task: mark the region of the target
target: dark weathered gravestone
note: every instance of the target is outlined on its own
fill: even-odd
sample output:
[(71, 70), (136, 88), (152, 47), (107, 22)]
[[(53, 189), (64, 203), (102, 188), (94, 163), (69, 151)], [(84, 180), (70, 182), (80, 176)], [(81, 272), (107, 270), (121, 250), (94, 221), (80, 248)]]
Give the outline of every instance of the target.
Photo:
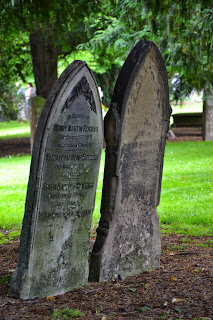
[(12, 281), (11, 296), (24, 299), (49, 296), (60, 294), (79, 286), (87, 284), (89, 270), (88, 261), (90, 229), (95, 198), (100, 159), (102, 149), (103, 133), (101, 105), (97, 85), (91, 72), (85, 62), (75, 61), (62, 74), (55, 84), (46, 102), (39, 121), (34, 142), (29, 183), (19, 251), (18, 264)]
[(152, 269), (159, 266), (161, 247), (161, 242), (159, 228), (159, 221), (156, 208), (159, 205), (164, 152), (166, 136), (169, 126), (170, 113), (167, 74), (162, 57), (158, 49), (152, 42), (140, 41), (130, 53), (119, 75), (114, 92), (111, 105), (105, 119), (106, 160), (101, 211), (101, 218), (97, 232), (97, 237), (91, 258), (90, 273), (90, 281), (105, 281), (116, 276), (125, 277), (138, 274), (148, 269)]
[(208, 141), (213, 141), (213, 93), (211, 93), (211, 94), (208, 98), (204, 103), (203, 114), (203, 140)]

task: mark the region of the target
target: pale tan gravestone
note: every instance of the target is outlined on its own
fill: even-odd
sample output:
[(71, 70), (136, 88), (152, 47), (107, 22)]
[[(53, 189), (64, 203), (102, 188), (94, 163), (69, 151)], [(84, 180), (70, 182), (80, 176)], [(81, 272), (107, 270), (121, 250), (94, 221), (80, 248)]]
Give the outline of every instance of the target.
[(211, 93), (204, 103), (203, 114), (203, 140), (208, 141), (213, 141), (213, 92), (211, 92)]
[(37, 96), (31, 96), (29, 100), (28, 101), (29, 107), (29, 111), (30, 129), (30, 137), (31, 151), (32, 151), (35, 134), (39, 119), (43, 108), (45, 103), (45, 99), (43, 97)]
[(110, 108), (105, 118), (105, 125), (106, 157), (100, 222), (97, 231), (97, 238), (92, 253), (90, 269), (90, 281), (105, 281), (117, 277), (123, 279), (129, 276), (136, 275), (146, 270), (158, 267), (160, 262), (161, 242), (157, 209), (160, 200), (160, 196), (164, 151), (171, 110), (169, 103), (169, 96), (167, 74), (163, 59), (158, 49), (154, 43), (146, 41), (140, 41), (130, 53), (119, 75), (115, 88)]
[(93, 75), (85, 62), (74, 61), (62, 74), (53, 87), (43, 109), (37, 128), (33, 147), (32, 158), (25, 210), (19, 250), (18, 263), (11, 285), (11, 296), (26, 299), (37, 297), (51, 296), (61, 294), (88, 283), (89, 268), (88, 263), (90, 230), (94, 206), (103, 138), (102, 110), (97, 85)]

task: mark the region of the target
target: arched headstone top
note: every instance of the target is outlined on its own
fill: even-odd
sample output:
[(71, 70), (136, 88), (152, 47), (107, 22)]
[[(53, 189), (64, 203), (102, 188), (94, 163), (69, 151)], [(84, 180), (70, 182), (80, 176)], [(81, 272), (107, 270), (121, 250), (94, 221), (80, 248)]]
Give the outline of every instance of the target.
[(155, 44), (149, 41), (140, 41), (132, 50), (126, 60), (119, 74), (115, 87), (110, 108), (105, 118), (104, 124), (105, 130), (106, 152), (105, 168), (101, 209), (101, 216), (95, 244), (92, 255), (90, 269), (90, 280), (103, 281), (114, 278), (116, 274), (123, 278), (137, 274), (147, 269), (151, 269), (159, 266), (160, 254), (160, 237), (158, 216), (156, 208), (159, 204), (161, 185), (164, 151), (171, 110), (169, 103), (169, 94), (167, 74), (164, 62), (160, 53)]
[[(167, 72), (164, 61), (160, 52), (155, 43), (150, 41), (146, 41), (140, 40), (136, 45), (131, 51), (128, 56), (119, 74), (115, 87), (111, 102), (111, 105), (117, 108), (118, 113), (121, 115), (121, 112), (124, 98), (129, 85), (133, 80), (133, 78), (137, 76), (137, 74), (139, 67), (145, 60), (149, 55), (151, 53), (155, 55), (155, 58), (158, 62), (158, 72), (160, 72), (164, 83), (167, 96), (169, 95), (168, 88), (168, 81)], [(170, 117), (171, 111), (165, 103), (165, 117), (168, 118)]]
[(37, 128), (33, 148), (31, 166), (19, 253), (18, 266), (14, 275), (11, 288), (12, 296), (24, 299), (49, 296), (64, 293), (88, 282), (88, 271), (89, 237), (96, 192), (103, 139), (103, 126), (102, 109), (97, 84), (91, 71), (85, 62), (75, 60), (61, 75), (53, 87), (46, 101)]
[(61, 112), (63, 112), (67, 110), (77, 98), (78, 97), (82, 95), (89, 104), (91, 111), (95, 112), (96, 114), (96, 106), (92, 91), (87, 80), (85, 76), (83, 76), (76, 85), (72, 91), (70, 95), (67, 99), (63, 108)]
[[(36, 133), (35, 140), (36, 149), (43, 142), (42, 138), (45, 130), (47, 130), (47, 122), (50, 116), (51, 111), (57, 106), (57, 102), (60, 98), (63, 99), (63, 104), (60, 111), (61, 113), (65, 111), (74, 101), (78, 96), (83, 96), (88, 103), (91, 109), (96, 113), (96, 106), (98, 103), (99, 114), (101, 111), (101, 103), (97, 87), (97, 84), (93, 74), (87, 64), (88, 63), (78, 60), (76, 60), (65, 69), (56, 82), (53, 87), (47, 99), (40, 118), (38, 125), (38, 129)], [(32, 155), (36, 157), (39, 156), (37, 150), (35, 150)], [(89, 85), (88, 82), (92, 83), (92, 89)], [(72, 89), (70, 93), (69, 87)]]

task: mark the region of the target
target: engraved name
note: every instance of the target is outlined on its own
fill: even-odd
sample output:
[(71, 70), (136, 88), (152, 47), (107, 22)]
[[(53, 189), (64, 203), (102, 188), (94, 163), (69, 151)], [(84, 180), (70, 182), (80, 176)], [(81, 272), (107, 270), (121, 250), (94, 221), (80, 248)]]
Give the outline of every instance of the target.
[(42, 211), (44, 212), (39, 212), (39, 215), (43, 218), (47, 218), (51, 217), (51, 218), (64, 216), (65, 217), (69, 216), (73, 216), (73, 218), (76, 218), (85, 215), (93, 213), (91, 209), (86, 209), (84, 210), (74, 210), (76, 211), (71, 210), (64, 212), (50, 212)]
[(73, 125), (67, 126), (55, 124), (54, 127), (54, 131), (65, 131), (82, 132), (98, 132), (98, 126), (89, 126), (85, 125), (81, 126), (71, 126)]
[(85, 154), (81, 155), (75, 154), (57, 154), (49, 154), (49, 152), (46, 156), (46, 161), (68, 161), (72, 160), (76, 161), (83, 160), (98, 160), (98, 155), (89, 155)]
[(58, 193), (49, 193), (48, 197), (50, 198), (48, 199), (65, 199), (73, 197), (85, 197), (87, 194), (87, 192), (73, 192), (71, 193), (62, 193), (64, 194)]
[(43, 190), (61, 190), (65, 191), (70, 190), (74, 188), (81, 189), (86, 189), (93, 188), (93, 183), (79, 183), (79, 182), (76, 184), (72, 183), (64, 184), (65, 183), (50, 184), (44, 183), (43, 186)]

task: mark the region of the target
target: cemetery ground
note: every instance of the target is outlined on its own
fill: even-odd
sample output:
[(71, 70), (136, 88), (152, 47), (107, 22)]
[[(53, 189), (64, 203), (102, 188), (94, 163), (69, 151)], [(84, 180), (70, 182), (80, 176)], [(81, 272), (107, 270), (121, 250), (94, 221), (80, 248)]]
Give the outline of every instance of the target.
[[(121, 281), (116, 280), (104, 283), (90, 283), (89, 286), (76, 289), (63, 295), (25, 301), (11, 298), (9, 292), (11, 278), (16, 266), (19, 241), (19, 232), (17, 228), (10, 229), (11, 222), (1, 228), (0, 261), (0, 319), (10, 320), (15, 319), (71, 319), (72, 310), (81, 310), (74, 317), (81, 319), (197, 319), (213, 319), (213, 258), (212, 205), (211, 194), (213, 190), (212, 179), (212, 142), (202, 142), (198, 133), (193, 139), (188, 135), (177, 137), (176, 142), (182, 140), (192, 140), (196, 142), (189, 142), (167, 143), (162, 190), (161, 203), (158, 209), (161, 223), (162, 244), (161, 265), (159, 269), (147, 272), (135, 277), (130, 277)], [(29, 138), (18, 139), (13, 137), (9, 144), (4, 140), (0, 141), (1, 147), (2, 164), (1, 169), (9, 175), (12, 171), (8, 171), (13, 160), (20, 159), (15, 168), (16, 173), (23, 170), (25, 161), (29, 170), (30, 155)], [(26, 185), (20, 176), (19, 180), (21, 187), (17, 196), (22, 199), (23, 205), (26, 189)], [(8, 201), (3, 208), (11, 206), (16, 187), (8, 192)], [(90, 252), (94, 241), (94, 231), (90, 240)], [(170, 214), (164, 215), (165, 207)], [(9, 181), (7, 188), (12, 185)], [(15, 158), (11, 155), (20, 155)], [(177, 215), (174, 214), (178, 207)], [(19, 205), (15, 209), (20, 210)]]

